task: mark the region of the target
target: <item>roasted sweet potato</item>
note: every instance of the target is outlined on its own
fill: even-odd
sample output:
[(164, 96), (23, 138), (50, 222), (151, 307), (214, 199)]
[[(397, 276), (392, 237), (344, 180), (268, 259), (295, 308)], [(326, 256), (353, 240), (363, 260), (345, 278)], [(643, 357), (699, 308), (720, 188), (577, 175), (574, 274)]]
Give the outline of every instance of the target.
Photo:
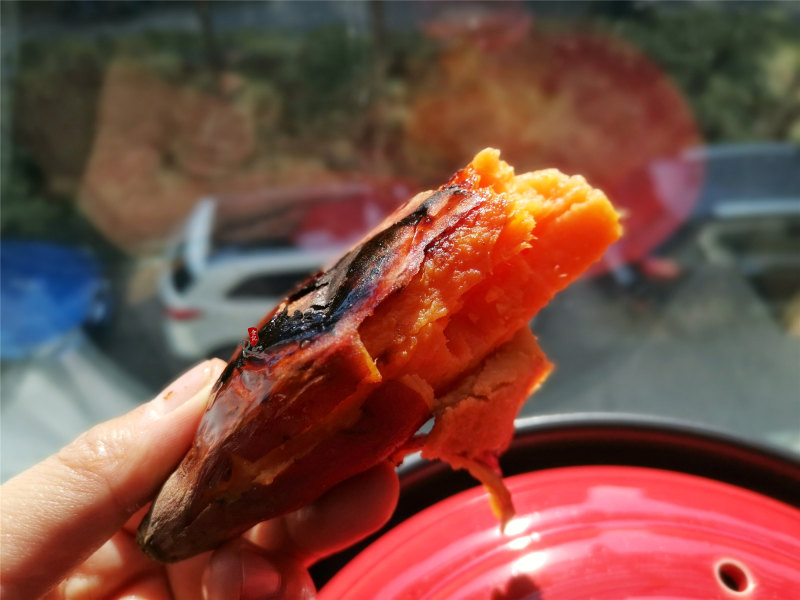
[[(332, 267), (303, 283), (260, 323), (258, 345), (245, 344), (220, 377), (189, 453), (164, 485), (139, 530), (139, 543), (148, 554), (162, 561), (179, 560), (214, 547), (263, 520), (281, 515), (310, 503), (335, 484), (389, 458), (397, 459), (408, 451), (421, 448), (424, 456), (440, 458), (469, 471), (489, 488), (497, 515), (505, 522), (514, 511), (497, 466), (497, 458), (512, 438), (514, 416), (529, 393), (542, 381), (551, 368), (527, 325), (534, 314), (604, 252), (620, 233), (617, 215), (603, 193), (588, 186), (582, 177), (568, 177), (553, 169), (516, 176), (495, 150), (486, 149), (439, 190), (414, 197)], [(436, 422), (426, 439), (414, 434), (433, 415)]]

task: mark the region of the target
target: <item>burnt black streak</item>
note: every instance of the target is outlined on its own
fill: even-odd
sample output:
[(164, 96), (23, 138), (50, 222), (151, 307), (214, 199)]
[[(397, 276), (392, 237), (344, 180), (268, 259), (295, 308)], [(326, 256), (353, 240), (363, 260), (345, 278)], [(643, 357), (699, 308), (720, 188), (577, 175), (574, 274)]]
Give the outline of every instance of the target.
[(284, 309), (276, 314), (262, 326), (259, 332), (259, 344), (238, 355), (221, 376), (220, 381), (225, 381), (235, 369), (242, 368), (247, 360), (247, 355), (262, 362), (267, 361), (270, 354), (289, 343), (302, 343), (332, 330), (339, 321), (353, 309), (372, 296), (378, 285), (395, 260), (403, 242), (414, 234), (407, 230), (415, 228), (424, 221), (426, 225), (431, 221), (429, 214), (439, 205), (445, 203), (455, 194), (462, 194), (467, 191), (455, 186), (449, 186), (430, 195), (410, 214), (381, 231), (342, 257), (332, 268), (312, 276), (288, 296)]
[[(301, 341), (328, 331), (351, 310), (372, 294), (393, 259), (401, 239), (409, 235), (403, 230), (415, 226), (426, 217), (433, 203), (437, 201), (434, 194), (423, 202), (414, 212), (383, 230), (344, 256), (330, 269), (321, 273), (289, 297), (288, 309), (279, 313), (261, 329), (259, 339), (265, 348), (288, 341)], [(313, 301), (305, 312), (291, 311), (291, 307), (309, 294), (314, 294)]]

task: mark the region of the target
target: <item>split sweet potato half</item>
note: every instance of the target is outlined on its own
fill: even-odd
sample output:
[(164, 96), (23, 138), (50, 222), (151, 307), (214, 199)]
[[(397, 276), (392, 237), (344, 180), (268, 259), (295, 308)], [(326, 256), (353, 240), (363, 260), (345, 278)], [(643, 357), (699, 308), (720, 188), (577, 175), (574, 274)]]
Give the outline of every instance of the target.
[[(398, 461), (406, 452), (421, 449), (424, 457), (444, 459), (455, 468), (467, 468), (491, 493), (493, 507), (503, 523), (513, 515), (513, 506), (497, 466), (497, 457), (507, 448), (513, 434), (513, 420), (524, 401), (552, 369), (527, 324), (552, 296), (581, 274), (620, 234), (618, 217), (605, 195), (584, 181), (550, 169), (516, 176), (495, 150), (486, 149), (440, 189), (415, 196), (329, 269), (312, 277), (281, 302), (259, 325), (259, 343), (244, 346), (228, 365), (216, 385), (190, 451), (164, 485), (139, 529), (139, 543), (152, 558), (173, 562), (213, 548), (258, 523), (310, 504), (335, 484), (390, 458)], [(436, 420), (425, 438), (414, 435), (431, 416)]]

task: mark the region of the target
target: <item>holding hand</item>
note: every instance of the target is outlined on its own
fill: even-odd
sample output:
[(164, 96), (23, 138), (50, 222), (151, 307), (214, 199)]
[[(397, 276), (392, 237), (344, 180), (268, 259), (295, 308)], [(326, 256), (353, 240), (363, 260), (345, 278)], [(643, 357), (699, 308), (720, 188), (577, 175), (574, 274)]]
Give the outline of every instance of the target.
[(189, 448), (213, 385), (226, 363), (215, 359), (198, 365), (170, 385), (153, 400), (117, 419), (98, 425), (53, 456), (8, 481), (0, 490), (2, 534), (0, 574), (0, 596), (3, 600), (54, 599), (135, 599), (216, 600), (260, 598), (314, 598), (314, 587), (306, 568), (318, 559), (354, 543), (383, 525), (389, 519), (398, 498), (398, 481), (391, 464), (383, 464), (338, 485), (309, 507), (260, 525), (217, 550), (166, 566), (148, 559), (136, 545), (135, 533), (149, 502)]

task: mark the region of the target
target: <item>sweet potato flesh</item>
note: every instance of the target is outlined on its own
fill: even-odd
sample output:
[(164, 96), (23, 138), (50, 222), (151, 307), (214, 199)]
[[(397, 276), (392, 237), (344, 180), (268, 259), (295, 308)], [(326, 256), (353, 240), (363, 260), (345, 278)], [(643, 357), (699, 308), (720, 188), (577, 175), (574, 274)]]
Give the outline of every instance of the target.
[(515, 176), (512, 168), (500, 160), (497, 151), (484, 150), (454, 180), (485, 196), (485, 200), (452, 229), (429, 245), (421, 269), (409, 284), (386, 300), (360, 326), (359, 333), (366, 349), (374, 359), (385, 381), (403, 373), (415, 373), (431, 386), (434, 399), (447, 391), (452, 383), (525, 326), (540, 308), (598, 258), (620, 233), (616, 215), (601, 191), (591, 189), (582, 177), (568, 177), (553, 169)]

